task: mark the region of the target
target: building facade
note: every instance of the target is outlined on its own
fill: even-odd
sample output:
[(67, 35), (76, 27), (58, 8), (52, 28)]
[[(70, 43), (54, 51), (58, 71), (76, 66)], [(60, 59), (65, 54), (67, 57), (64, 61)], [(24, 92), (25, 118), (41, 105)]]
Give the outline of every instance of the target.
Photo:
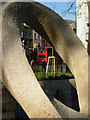
[(76, 27), (77, 31), (77, 35), (80, 39), (86, 49), (88, 48), (88, 44), (89, 34), (89, 16), (88, 3), (87, 4), (86, 0), (79, 0), (75, 1), (77, 2), (76, 6), (77, 4), (76, 8), (77, 8), (76, 14), (77, 22), (77, 29)]
[(22, 25), (20, 27), (20, 34), (23, 48), (25, 46), (29, 48), (37, 48), (38, 46), (42, 46), (42, 38), (36, 31), (31, 28), (29, 27), (31, 26), (29, 26), (24, 23), (22, 23)]

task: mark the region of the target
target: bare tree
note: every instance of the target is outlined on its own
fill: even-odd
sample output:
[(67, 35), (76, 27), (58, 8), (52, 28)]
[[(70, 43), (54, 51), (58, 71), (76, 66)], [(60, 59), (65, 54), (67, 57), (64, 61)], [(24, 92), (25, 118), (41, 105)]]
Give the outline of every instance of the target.
[(75, 3), (75, 1), (71, 3), (68, 9), (64, 11), (65, 16), (66, 15), (68, 14), (72, 14), (74, 13), (69, 11), (73, 8), (73, 7)]
[(53, 10), (55, 10), (56, 6), (56, 1), (53, 7)]
[[(56, 2), (51, 2), (52, 10), (55, 11), (56, 7)], [(55, 4), (52, 4), (53, 3)]]

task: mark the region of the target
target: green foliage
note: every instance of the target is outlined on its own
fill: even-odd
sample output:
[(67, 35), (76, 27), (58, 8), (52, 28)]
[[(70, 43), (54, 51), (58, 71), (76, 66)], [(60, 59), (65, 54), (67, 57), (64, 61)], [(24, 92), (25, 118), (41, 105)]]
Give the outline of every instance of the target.
[(59, 79), (57, 80), (64, 79), (70, 79), (75, 77), (71, 74), (73, 73), (67, 73), (55, 72), (55, 74), (52, 72), (48, 72), (47, 74), (44, 72), (35, 72), (35, 77), (36, 75), (37, 80), (55, 80)]

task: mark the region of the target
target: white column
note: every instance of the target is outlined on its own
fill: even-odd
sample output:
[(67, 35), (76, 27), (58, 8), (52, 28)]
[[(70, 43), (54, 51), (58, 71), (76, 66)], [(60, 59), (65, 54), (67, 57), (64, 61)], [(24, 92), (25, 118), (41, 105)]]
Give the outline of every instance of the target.
[(76, 13), (77, 19), (77, 36), (79, 37), (83, 44), (86, 49), (88, 44), (88, 39), (89, 29), (87, 25), (89, 23), (89, 19), (88, 6), (87, 2), (84, 0), (77, 0), (77, 9)]

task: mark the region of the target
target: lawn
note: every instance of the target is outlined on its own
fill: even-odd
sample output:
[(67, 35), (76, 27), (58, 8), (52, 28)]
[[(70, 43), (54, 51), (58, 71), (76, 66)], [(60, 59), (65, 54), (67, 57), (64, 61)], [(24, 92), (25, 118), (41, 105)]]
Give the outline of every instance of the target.
[(72, 73), (67, 73), (55, 72), (55, 74), (52, 72), (48, 72), (47, 74), (43, 72), (35, 72), (35, 77), (36, 75), (37, 80), (56, 80), (69, 79), (73, 79), (74, 77)]
[(0, 84), (4, 84), (3, 83), (0, 79)]

